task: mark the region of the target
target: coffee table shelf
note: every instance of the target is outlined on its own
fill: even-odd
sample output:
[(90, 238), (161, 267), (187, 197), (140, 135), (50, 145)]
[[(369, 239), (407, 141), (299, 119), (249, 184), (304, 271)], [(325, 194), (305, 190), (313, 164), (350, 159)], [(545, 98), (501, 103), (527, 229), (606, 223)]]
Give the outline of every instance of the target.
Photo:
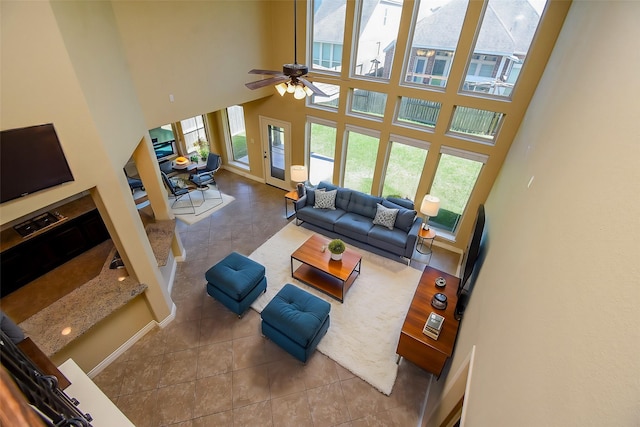
[[(291, 255), (291, 273), (293, 277), (312, 287), (321, 291), (341, 302), (359, 274), (361, 269), (361, 255), (348, 248), (343, 254), (343, 259), (339, 261), (331, 260), (330, 253), (326, 248), (330, 240), (319, 235), (313, 235)], [(294, 269), (294, 261), (300, 265)]]

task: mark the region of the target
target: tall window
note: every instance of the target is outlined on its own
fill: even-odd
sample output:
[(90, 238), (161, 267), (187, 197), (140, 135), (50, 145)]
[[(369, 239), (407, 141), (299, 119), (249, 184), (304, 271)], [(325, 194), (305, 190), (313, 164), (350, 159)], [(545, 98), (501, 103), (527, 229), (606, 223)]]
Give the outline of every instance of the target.
[(437, 216), (429, 219), (429, 225), (454, 233), (465, 210), (483, 165), (486, 161), (486, 156), (442, 146), (441, 154), (433, 184), (431, 188), (430, 194), (439, 197), (441, 201), (440, 209)]
[(346, 9), (346, 0), (333, 0), (331, 1), (313, 0), (312, 39), (312, 58), (311, 69), (315, 71), (320, 71), (339, 72), (342, 67), (342, 53), (344, 40), (344, 29)]
[(234, 105), (226, 109), (226, 140), (227, 150), (232, 161), (249, 166), (249, 161), (247, 151), (247, 147), (246, 132), (243, 107), (238, 105)]
[(479, 33), (474, 46), (467, 68), (467, 75), (462, 87), (463, 91), (481, 92), (502, 97), (510, 98), (518, 77), (520, 68), (525, 61), (532, 41), (539, 24), (542, 13), (547, 0), (529, 1), (499, 0), (489, 0), (482, 21)]
[(422, 0), (418, 12), (414, 17), (414, 28), (409, 51), (405, 58), (405, 82), (431, 86), (442, 87), (446, 86), (447, 81), (460, 34), (468, 3), (468, 0), (458, 1)]
[(391, 196), (396, 197), (407, 198), (413, 201), (415, 197), (428, 151), (427, 145), (422, 142), (409, 139), (396, 135), (391, 135), (391, 141), (388, 160), (386, 168), (382, 196), (385, 197)]
[(309, 139), (308, 143), (309, 149), (309, 180), (312, 185), (316, 185), (321, 181), (333, 182), (334, 162), (336, 139), (336, 123), (318, 119), (310, 119), (309, 124)]
[(197, 143), (198, 139), (202, 139), (209, 142), (204, 125), (203, 115), (196, 116), (186, 119), (180, 121), (184, 138), (185, 146), (187, 153), (191, 154), (197, 152), (198, 148)]
[(403, 0), (389, 0), (385, 1), (371, 0), (364, 0), (358, 2), (357, 19), (358, 24), (357, 39), (354, 43), (356, 47), (356, 59), (352, 64), (352, 71), (353, 75), (377, 79), (388, 80), (390, 75), (395, 51), (395, 40), (397, 39)]
[(353, 127), (355, 128), (347, 129), (347, 147), (345, 159), (344, 180), (343, 186), (366, 193), (371, 193), (372, 187), (372, 178), (374, 174), (377, 154), (379, 143), (379, 133), (374, 131)]

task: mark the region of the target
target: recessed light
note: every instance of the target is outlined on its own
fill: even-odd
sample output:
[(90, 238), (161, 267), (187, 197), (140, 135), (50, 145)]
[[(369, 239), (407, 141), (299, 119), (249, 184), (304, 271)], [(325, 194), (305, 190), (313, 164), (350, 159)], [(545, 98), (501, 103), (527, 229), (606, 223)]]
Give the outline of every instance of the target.
[(66, 327), (62, 330), (61, 334), (65, 336), (70, 334), (72, 329), (70, 328), (72, 327)]

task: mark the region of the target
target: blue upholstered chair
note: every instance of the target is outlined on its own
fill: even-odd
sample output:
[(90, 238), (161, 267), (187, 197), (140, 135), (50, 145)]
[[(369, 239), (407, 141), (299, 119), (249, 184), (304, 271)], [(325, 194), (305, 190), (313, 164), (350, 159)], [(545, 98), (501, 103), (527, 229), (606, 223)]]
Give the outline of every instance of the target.
[(306, 363), (315, 350), (318, 344), (329, 328), (330, 322), (329, 314), (331, 305), (327, 302), (291, 284), (286, 284), (267, 305), (261, 313), (262, 321), (262, 333), (300, 361)]
[(189, 180), (195, 184), (198, 188), (202, 188), (207, 186), (210, 184), (216, 185), (214, 174), (218, 171), (221, 166), (221, 157), (217, 154), (213, 153), (209, 153), (207, 159), (207, 163), (205, 168), (197, 171), (197, 173), (190, 175)]

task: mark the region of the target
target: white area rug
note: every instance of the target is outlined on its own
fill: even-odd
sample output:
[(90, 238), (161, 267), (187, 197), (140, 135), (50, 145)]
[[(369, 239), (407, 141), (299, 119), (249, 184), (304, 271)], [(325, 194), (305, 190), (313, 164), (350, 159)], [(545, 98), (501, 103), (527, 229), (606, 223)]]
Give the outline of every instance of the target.
[(286, 283), (291, 283), (331, 303), (331, 322), (327, 334), (320, 342), (318, 350), (373, 386), (386, 395), (391, 393), (397, 374), (396, 349), (402, 325), (422, 272), (398, 262), (355, 248), (362, 256), (361, 272), (345, 297), (343, 304), (291, 277), (290, 254), (314, 233), (291, 222), (251, 254), (250, 258), (266, 266), (267, 291), (251, 305), (259, 313)]
[[(195, 207), (195, 214), (187, 196), (181, 197), (178, 202), (174, 204), (172, 210), (178, 219), (188, 224), (193, 224), (203, 219), (232, 202), (236, 199), (229, 195), (220, 192), (214, 187), (203, 192), (196, 190), (190, 191), (191, 198)], [(169, 202), (173, 205), (173, 198), (169, 198)]]

